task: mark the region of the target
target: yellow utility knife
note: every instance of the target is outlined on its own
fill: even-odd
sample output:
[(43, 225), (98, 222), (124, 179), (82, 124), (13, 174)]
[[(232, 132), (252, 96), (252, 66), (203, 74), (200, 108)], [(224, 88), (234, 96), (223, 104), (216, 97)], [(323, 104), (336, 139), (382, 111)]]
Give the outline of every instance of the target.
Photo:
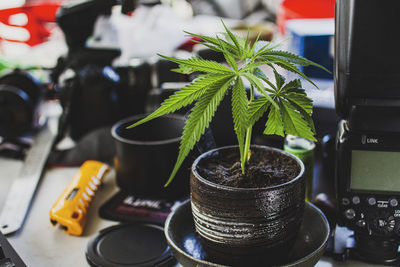
[(86, 222), (87, 212), (91, 202), (103, 179), (106, 174), (110, 169), (108, 165), (98, 161), (90, 160), (84, 162), (78, 171), (50, 210), (50, 220), (53, 225), (59, 224), (64, 231), (72, 235), (80, 236), (82, 233)]

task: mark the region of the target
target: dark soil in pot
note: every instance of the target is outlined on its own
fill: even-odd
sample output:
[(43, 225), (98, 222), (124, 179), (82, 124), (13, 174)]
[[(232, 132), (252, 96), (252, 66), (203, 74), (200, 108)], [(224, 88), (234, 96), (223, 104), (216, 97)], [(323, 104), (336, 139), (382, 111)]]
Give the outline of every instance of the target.
[(198, 173), (204, 178), (217, 184), (239, 188), (258, 188), (279, 185), (287, 182), (296, 177), (300, 171), (300, 167), (295, 160), (273, 150), (253, 150), (248, 166), (246, 166), (247, 171), (244, 175), (241, 168), (240, 157), (238, 153), (233, 153), (229, 150), (222, 150), (199, 162), (197, 169)]
[(210, 151), (200, 156), (193, 164), (191, 178), (191, 195), (192, 211), (196, 230), (202, 238), (204, 246), (208, 253), (219, 264), (240, 266), (275, 265), (285, 258), (293, 245), (301, 224), (304, 208), (305, 187), (303, 175), (304, 167), (302, 163), (297, 157), (278, 149), (259, 146), (252, 146), (252, 155), (246, 176), (242, 176), (239, 158), (239, 151), (237, 147), (225, 147)]

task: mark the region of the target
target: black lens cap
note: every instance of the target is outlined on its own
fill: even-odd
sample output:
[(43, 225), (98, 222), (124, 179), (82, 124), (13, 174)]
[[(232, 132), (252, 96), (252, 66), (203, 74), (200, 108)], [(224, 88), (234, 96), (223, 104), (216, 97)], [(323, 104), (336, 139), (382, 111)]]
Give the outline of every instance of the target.
[(132, 266), (138, 267), (159, 266), (171, 266), (176, 263), (165, 238), (163, 227), (158, 224), (138, 222), (139, 223), (123, 224), (109, 227), (102, 230), (89, 242), (86, 251), (86, 256), (87, 260), (91, 266), (113, 267)]

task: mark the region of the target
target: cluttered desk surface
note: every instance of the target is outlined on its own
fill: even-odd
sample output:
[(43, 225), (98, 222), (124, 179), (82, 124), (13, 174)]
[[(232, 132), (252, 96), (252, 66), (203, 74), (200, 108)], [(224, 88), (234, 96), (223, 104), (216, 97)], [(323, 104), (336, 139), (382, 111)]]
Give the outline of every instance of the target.
[[(144, 197), (162, 191), (151, 183), (158, 183), (163, 185), (165, 181), (154, 181), (166, 175), (158, 175), (159, 170), (168, 168), (168, 173), (176, 158), (167, 153), (159, 153), (159, 148), (140, 150), (139, 157), (124, 149), (129, 146), (125, 141), (119, 143), (123, 155), (117, 155), (109, 128), (117, 121), (130, 119), (112, 129), (120, 141), (131, 133), (122, 133), (132, 121), (130, 116), (154, 111), (162, 101), (178, 90), (185, 87), (195, 76), (181, 74), (193, 74), (191, 69), (181, 69), (171, 75), (170, 69), (177, 67), (162, 58), (154, 58), (155, 53), (170, 54), (179, 59), (200, 57), (230, 64), (236, 62), (198, 44), (198, 36), (190, 40), (182, 32), (183, 29), (207, 35), (220, 33), (226, 25), (240, 35), (243, 29), (248, 29), (247, 37), (271, 41), (279, 27), (278, 39), (290, 37), (284, 48), (327, 67), (331, 73), (318, 69), (317, 71), (307, 64), (298, 70), (305, 73), (321, 90), (309, 90), (312, 86), (306, 82), (302, 87), (313, 100), (313, 112), (307, 106), (306, 117), (313, 120), (317, 129), (315, 159), (312, 156), (311, 166), (314, 164), (314, 196), (322, 192), (328, 201), (314, 204), (324, 211), (327, 218), (311, 205), (324, 223), (325, 235), (320, 234), (313, 228), (304, 235), (308, 239), (311, 231), (325, 237), (329, 244), (322, 258), (315, 264), (318, 267), (333, 267), (333, 266), (378, 266), (354, 260), (362, 257), (382, 262), (383, 259), (398, 263), (399, 199), (392, 196), (393, 188), (380, 180), (367, 187), (365, 173), (360, 171), (358, 189), (378, 189), (390, 190), (390, 197), (380, 199), (366, 194), (363, 198), (372, 210), (372, 224), (367, 224), (363, 209), (360, 213), (358, 207), (362, 206), (360, 195), (341, 196), (338, 207), (335, 207), (336, 201), (328, 198), (342, 192), (333, 186), (335, 167), (334, 135), (354, 134), (357, 145), (360, 139), (363, 146), (370, 143), (373, 149), (367, 153), (377, 149), (378, 139), (357, 135), (364, 126), (356, 123), (360, 115), (373, 126), (390, 127), (385, 130), (399, 132), (397, 117), (390, 117), (388, 114), (399, 114), (397, 105), (395, 111), (377, 113), (362, 106), (346, 124), (344, 115), (339, 119), (335, 110), (332, 75), (335, 64), (344, 59), (360, 63), (362, 73), (375, 65), (386, 71), (383, 61), (378, 64), (365, 64), (364, 53), (354, 53), (355, 57), (338, 57), (334, 63), (334, 47), (339, 54), (351, 55), (346, 49), (354, 45), (346, 39), (350, 33), (358, 33), (357, 38), (349, 38), (359, 41), (360, 48), (366, 47), (360, 36), (371, 37), (363, 32), (365, 28), (376, 29), (377, 33), (398, 22), (387, 23), (385, 19), (397, 19), (399, 4), (391, 9), (364, 1), (367, 8), (362, 8), (362, 0), (356, 4), (364, 13), (365, 22), (349, 17), (356, 8), (348, 8), (347, 4), (355, 6), (354, 1), (326, 1), (315, 9), (318, 19), (324, 10), (326, 13), (321, 19), (314, 20), (306, 16), (290, 17), (291, 3), (300, 3), (302, 1), (171, 1), (175, 3), (170, 5), (159, 4), (167, 1), (103, 1), (106, 4), (97, 5), (101, 0), (70, 1), (71, 4), (62, 5), (56, 17), (55, 14), (62, 2), (39, 7), (37, 1), (25, 1), (29, 8), (4, 9), (0, 4), (0, 21), (2, 26), (31, 26), (34, 22), (50, 24), (56, 21), (59, 27), (52, 33), (41, 25), (27, 28), (29, 31), (38, 27), (41, 30), (32, 33), (21, 52), (11, 46), (0, 46), (12, 60), (0, 58), (0, 71), (12, 71), (0, 77), (0, 148), (6, 151), (7, 156), (0, 155), (0, 231), (14, 227), (5, 239), (0, 235), (0, 267), (9, 266), (9, 257), (20, 257), (27, 266), (88, 266), (93, 258), (88, 256), (98, 235), (107, 232), (104, 229), (123, 229), (114, 227), (138, 215), (158, 221), (153, 225), (158, 234), (155, 242), (167, 244), (161, 225), (170, 211), (178, 207), (181, 199), (162, 204), (157, 212), (142, 209), (121, 218), (121, 206), (107, 206), (108, 203), (120, 204), (128, 196), (125, 193), (143, 181)], [(200, 154), (212, 148), (235, 144), (237, 140), (232, 131), (226, 129), (233, 129), (230, 103), (224, 100), (203, 138), (196, 144)], [(73, 230), (48, 214), (59, 200), (73, 200), (75, 194), (81, 194), (79, 211), (88, 210), (82, 234), (68, 235), (64, 230)], [(77, 188), (68, 188), (81, 163), (92, 158), (113, 165), (113, 158), (124, 158), (126, 161), (114, 161), (115, 168), (105, 175), (102, 186), (98, 187), (101, 178), (95, 177), (87, 183), (84, 193)], [(49, 102), (61, 103), (56, 128), (58, 132), (50, 130), (39, 112)], [(267, 138), (263, 134), (266, 123), (253, 124), (254, 144), (283, 148), (283, 138)], [(388, 154), (358, 153), (359, 166), (378, 166), (373, 174), (380, 177), (380, 161), (375, 160)], [(177, 130), (180, 135), (187, 110), (182, 111), (181, 118), (171, 117), (168, 126), (174, 125), (157, 131), (157, 134), (166, 134), (165, 140), (173, 139), (169, 130)], [(143, 175), (144, 179), (132, 186), (130, 172), (144, 166), (152, 175)], [(335, 236), (329, 236), (328, 223), (335, 226), (336, 220), (347, 219), (348, 226), (359, 230), (354, 234), (345, 227), (334, 227)], [(70, 149), (51, 149), (67, 135), (77, 143)], [(382, 73), (377, 75), (364, 75), (372, 78), (360, 87), (360, 93), (367, 89), (376, 90), (372, 85), (380, 81)], [(349, 171), (350, 152), (346, 142), (338, 149), (343, 157), (341, 161)], [(190, 9), (187, 2), (203, 2), (207, 10), (215, 4), (211, 16), (194, 5)], [(322, 245), (299, 258), (306, 262), (325, 248)], [(392, 53), (399, 45), (392, 40), (392, 34), (380, 37), (391, 38), (386, 42), (394, 46), (379, 53)], [(297, 55), (285, 65), (289, 72), (299, 73), (292, 63), (299, 63)], [(343, 31), (334, 33), (334, 2), (338, 4), (337, 22), (342, 26), (335, 28)], [(25, 153), (37, 140), (45, 150)], [(34, 10), (44, 8), (49, 15), (47, 19), (40, 15), (37, 21), (30, 19), (40, 13)], [(18, 12), (33, 12), (24, 16), (29, 21), (18, 22)], [(117, 180), (116, 170), (126, 170), (125, 180)], [(393, 78), (393, 86), (387, 81), (388, 89), (398, 88), (397, 76)], [(376, 208), (390, 208), (391, 214), (375, 212)], [(398, 155), (391, 156), (392, 167), (397, 167)], [(113, 213), (106, 215), (102, 211), (104, 207), (113, 207)], [(364, 238), (358, 243), (368, 247), (363, 251), (363, 246), (354, 247), (356, 238)], [(277, 84), (283, 85), (283, 76), (274, 75)], [(270, 6), (272, 2), (280, 3), (278, 13)], [(348, 20), (357, 22), (354, 29), (348, 29)], [(273, 76), (272, 69), (265, 70), (260, 66), (259, 71)], [(336, 40), (351, 45), (336, 48)], [(305, 0), (301, 5), (312, 11), (313, 7)], [(379, 115), (392, 119), (394, 123), (385, 123)], [(382, 20), (370, 20), (384, 13), (387, 18)], [(391, 182), (396, 183), (398, 175), (387, 176)], [(264, 35), (252, 36), (261, 26)], [(31, 169), (25, 170), (23, 160), (30, 162)], [(151, 208), (154, 202), (138, 199)], [(241, 86), (253, 90), (252, 81)], [(286, 54), (278, 52), (278, 64)], [(67, 214), (78, 221), (79, 213)], [(156, 161), (158, 164), (156, 168), (145, 161)], [(239, 48), (236, 38), (228, 37)], [(344, 103), (351, 103), (347, 99), (335, 99)], [(338, 75), (349, 75), (348, 69)], [(227, 16), (223, 25), (219, 18)], [(348, 108), (344, 105), (336, 105), (336, 108)], [(26, 217), (21, 226), (21, 214)], [(169, 187), (187, 190), (188, 187)], [(357, 66), (346, 61), (344, 65)], [(347, 92), (338, 96), (350, 96)], [(14, 247), (14, 255), (8, 254)], [(172, 256), (168, 253), (168, 265)], [(381, 40), (375, 44), (380, 48)], [(338, 89), (347, 90), (346, 85)], [(23, 192), (32, 193), (33, 198)], [(298, 204), (298, 201), (284, 201)], [(107, 249), (116, 250), (112, 245)], [(380, 250), (380, 246), (390, 244)], [(356, 97), (355, 104), (360, 102)], [(145, 252), (142, 247), (138, 251)]]
[[(115, 194), (118, 190), (115, 181), (115, 172), (111, 171), (104, 179), (104, 184), (95, 196), (88, 214), (87, 223), (82, 236), (73, 236), (67, 234), (56, 226), (52, 226), (49, 219), (49, 211), (54, 203), (77, 171), (79, 167), (59, 167), (48, 169), (43, 177), (23, 226), (19, 231), (9, 236), (8, 240), (25, 263), (29, 266), (89, 266), (85, 256), (85, 252), (89, 241), (101, 230), (109, 226), (118, 224), (119, 222), (100, 218), (98, 212), (101, 205)], [(22, 165), (20, 161), (1, 158), (0, 161), (2, 172), (0, 191), (0, 204), (4, 203), (4, 198), (13, 179)], [(330, 258), (324, 257), (317, 264), (318, 267), (340, 266), (377, 266), (353, 261), (349, 261), (344, 263), (334, 261)]]

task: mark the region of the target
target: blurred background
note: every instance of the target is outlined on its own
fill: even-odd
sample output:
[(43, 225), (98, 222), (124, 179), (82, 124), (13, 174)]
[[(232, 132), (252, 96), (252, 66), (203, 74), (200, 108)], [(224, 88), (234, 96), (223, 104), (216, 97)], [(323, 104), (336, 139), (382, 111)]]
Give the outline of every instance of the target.
[[(332, 71), (333, 62), (334, 0), (162, 0), (16, 0), (3, 0), (0, 4), (0, 72), (6, 73), (16, 69), (29, 72), (44, 89), (44, 98), (59, 98), (64, 110), (60, 135), (71, 137), (75, 141), (94, 130), (114, 123), (121, 118), (154, 110), (162, 100), (195, 77), (185, 77), (169, 71), (176, 66), (158, 57), (157, 53), (184, 58), (195, 56), (221, 61), (223, 57), (188, 38), (182, 30), (205, 35), (212, 35), (222, 30), (221, 18), (236, 33), (245, 37), (248, 29), (252, 40), (261, 32), (260, 39), (278, 43), (283, 48), (321, 64)], [(334, 107), (332, 74), (313, 67), (299, 68), (317, 84), (320, 90), (314, 90), (312, 85), (305, 82), (304, 86), (323, 115), (334, 116)], [(12, 125), (16, 130), (11, 130), (10, 114), (14, 112), (12, 106), (6, 115), (0, 115), (0, 137), (23, 134), (22, 125)], [(330, 132), (334, 133), (336, 124), (329, 125), (317, 117), (318, 134), (319, 138)], [(34, 124), (31, 118), (20, 123)]]

